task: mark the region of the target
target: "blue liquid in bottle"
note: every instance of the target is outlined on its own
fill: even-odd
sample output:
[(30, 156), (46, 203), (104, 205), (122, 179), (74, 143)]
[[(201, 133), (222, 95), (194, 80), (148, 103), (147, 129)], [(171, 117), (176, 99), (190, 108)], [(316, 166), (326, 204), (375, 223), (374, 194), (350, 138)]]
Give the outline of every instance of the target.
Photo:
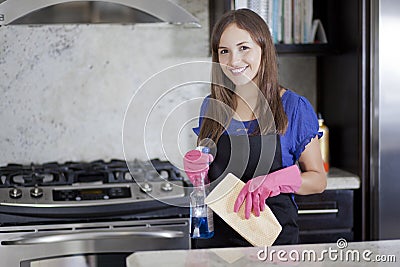
[(209, 230), (208, 222), (207, 217), (193, 217), (191, 223), (191, 237), (194, 238), (211, 238), (214, 234), (214, 232)]
[[(190, 195), (190, 227), (191, 231), (190, 234), (191, 238), (210, 238), (214, 235), (213, 218), (213, 214), (211, 209), (205, 204), (205, 200), (207, 192), (208, 185), (205, 185), (204, 182), (206, 177), (200, 177), (200, 186), (194, 187), (193, 191)], [(209, 153), (209, 149), (206, 147), (199, 147), (203, 153)]]

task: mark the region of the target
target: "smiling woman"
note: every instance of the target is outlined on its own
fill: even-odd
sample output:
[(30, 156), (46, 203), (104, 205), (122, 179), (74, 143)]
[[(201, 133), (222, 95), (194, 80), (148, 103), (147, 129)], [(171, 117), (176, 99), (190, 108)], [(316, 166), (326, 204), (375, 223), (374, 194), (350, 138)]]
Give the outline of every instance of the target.
[[(192, 181), (197, 175), (207, 175), (212, 183), (219, 183), (229, 172), (240, 178), (246, 183), (232, 207), (234, 212), (238, 212), (241, 206), (244, 205), (246, 220), (252, 216), (258, 217), (267, 203), (283, 228), (274, 245), (298, 243), (297, 208), (293, 194), (310, 194), (322, 192), (326, 186), (326, 175), (324, 171), (318, 139), (323, 135), (318, 132), (318, 120), (313, 108), (307, 99), (279, 85), (276, 52), (268, 26), (260, 16), (248, 9), (241, 9), (228, 12), (215, 24), (211, 40), (212, 59), (215, 63), (212, 69), (211, 94), (204, 99), (200, 112), (199, 127), (195, 128), (199, 145), (207, 145), (208, 140), (216, 144), (217, 151), (209, 168), (204, 168), (210, 164), (208, 157), (190, 158), (185, 156), (184, 161), (186, 165), (195, 164), (200, 168), (197, 174), (192, 170), (185, 170)], [(248, 242), (219, 217), (216, 213), (214, 219), (214, 237), (195, 241), (194, 248), (217, 247), (251, 246)], [(192, 155), (190, 150), (186, 155)]]

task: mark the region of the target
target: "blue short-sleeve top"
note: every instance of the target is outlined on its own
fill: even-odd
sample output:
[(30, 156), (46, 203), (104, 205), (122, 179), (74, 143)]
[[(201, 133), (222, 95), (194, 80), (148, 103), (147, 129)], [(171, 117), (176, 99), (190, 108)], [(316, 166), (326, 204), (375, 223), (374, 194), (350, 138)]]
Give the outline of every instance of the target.
[[(318, 120), (315, 112), (311, 104), (305, 97), (301, 96), (290, 90), (286, 90), (281, 98), (284, 109), (288, 119), (288, 127), (286, 133), (280, 136), (282, 160), (282, 167), (287, 167), (296, 163), (306, 146), (315, 136), (322, 137), (322, 132), (319, 132)], [(248, 121), (240, 121), (233, 119), (223, 134), (234, 135), (244, 135), (252, 133), (256, 128), (257, 124), (256, 120)], [(201, 125), (208, 107), (210, 96), (207, 96), (202, 103), (200, 111), (199, 126), (192, 129), (198, 136), (199, 134)]]

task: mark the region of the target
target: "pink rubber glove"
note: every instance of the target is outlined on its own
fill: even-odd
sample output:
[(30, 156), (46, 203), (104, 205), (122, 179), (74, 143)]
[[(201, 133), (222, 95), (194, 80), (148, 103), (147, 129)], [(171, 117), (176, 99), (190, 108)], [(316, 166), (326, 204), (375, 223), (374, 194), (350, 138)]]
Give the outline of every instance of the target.
[(204, 153), (198, 150), (189, 150), (185, 155), (183, 160), (184, 166), (184, 170), (190, 180), (194, 186), (199, 186), (201, 181), (200, 177), (206, 177), (206, 180), (203, 182), (206, 184), (208, 183), (208, 179), (207, 175), (209, 168), (210, 163), (213, 161), (213, 155)]
[(292, 166), (285, 168), (267, 175), (255, 177), (247, 182), (240, 192), (234, 204), (234, 212), (238, 212), (242, 204), (246, 199), (245, 208), (245, 218), (248, 220), (252, 209), (257, 218), (260, 214), (260, 210), (263, 211), (265, 207), (265, 202), (267, 198), (279, 195), (281, 193), (295, 193), (300, 188), (302, 181), (300, 171), (296, 165), (292, 165)]

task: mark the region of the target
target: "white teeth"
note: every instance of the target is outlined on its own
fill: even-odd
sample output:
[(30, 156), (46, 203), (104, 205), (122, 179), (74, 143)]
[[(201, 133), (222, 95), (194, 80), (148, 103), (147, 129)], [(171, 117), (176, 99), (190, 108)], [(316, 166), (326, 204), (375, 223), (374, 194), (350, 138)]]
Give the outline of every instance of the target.
[(248, 67), (246, 66), (244, 67), (232, 69), (231, 70), (232, 73), (237, 74), (242, 72)]

